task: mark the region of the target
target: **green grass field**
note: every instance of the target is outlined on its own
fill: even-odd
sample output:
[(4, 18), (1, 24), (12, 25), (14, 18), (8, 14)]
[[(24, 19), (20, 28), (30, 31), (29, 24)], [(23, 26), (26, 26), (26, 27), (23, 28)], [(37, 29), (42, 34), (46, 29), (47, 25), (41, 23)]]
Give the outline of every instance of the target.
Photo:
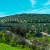
[(1, 43), (0, 44), (0, 50), (30, 50), (30, 48), (26, 47), (25, 48), (19, 47), (13, 47), (7, 44)]

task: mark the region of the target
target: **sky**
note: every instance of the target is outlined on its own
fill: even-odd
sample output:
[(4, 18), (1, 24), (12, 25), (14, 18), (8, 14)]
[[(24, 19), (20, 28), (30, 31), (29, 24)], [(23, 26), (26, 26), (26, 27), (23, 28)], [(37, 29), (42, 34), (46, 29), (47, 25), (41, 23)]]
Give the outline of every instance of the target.
[(30, 13), (43, 14), (50, 14), (50, 0), (0, 0), (0, 17), (6, 16), (9, 15), (19, 14), (26, 13)]

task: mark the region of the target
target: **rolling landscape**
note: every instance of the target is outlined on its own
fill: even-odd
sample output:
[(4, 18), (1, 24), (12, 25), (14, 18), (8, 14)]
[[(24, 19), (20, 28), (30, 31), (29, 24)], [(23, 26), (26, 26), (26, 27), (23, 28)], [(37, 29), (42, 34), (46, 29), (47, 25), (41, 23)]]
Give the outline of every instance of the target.
[(50, 0), (0, 0), (0, 50), (50, 50)]
[[(8, 16), (2, 17), (0, 17), (0, 49), (2, 50), (6, 50), (4, 49), (8, 50), (28, 50), (26, 49), (33, 50), (50, 50), (50, 14), (17, 14)], [(8, 49), (8, 48), (9, 48), (10, 49)], [(19, 48), (20, 49), (18, 49), (18, 48)]]

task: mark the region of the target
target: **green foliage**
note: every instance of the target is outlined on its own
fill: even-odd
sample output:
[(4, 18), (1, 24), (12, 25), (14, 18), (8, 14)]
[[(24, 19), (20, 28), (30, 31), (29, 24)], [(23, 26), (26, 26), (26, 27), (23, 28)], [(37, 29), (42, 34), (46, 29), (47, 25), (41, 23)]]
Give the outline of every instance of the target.
[[(30, 50), (31, 49), (32, 50), (33, 49), (33, 50), (41, 50), (40, 46), (42, 46), (42, 50), (45, 50), (45, 49), (49, 44), (50, 43), (50, 37), (42, 37), (43, 38), (33, 37), (33, 33), (31, 34), (31, 33), (28, 33), (26, 34), (26, 37), (28, 37), (28, 39), (30, 39), (33, 40), (32, 46), (29, 48), (28, 46), (27, 47), (26, 46), (23, 48), (23, 50), (28, 49)], [(7, 50), (9, 48), (9, 50), (15, 47), (15, 49), (14, 50), (18, 50), (18, 46), (20, 50), (22, 50), (22, 48), (23, 46), (21, 44), (20, 45), (18, 40), (14, 40), (14, 37), (9, 37), (10, 40), (8, 44), (9, 44), (9, 46), (7, 44), (3, 44), (3, 43), (7, 43), (8, 41), (7, 42), (4, 33), (1, 30), (0, 35), (2, 33), (2, 37), (1, 40), (2, 40), (2, 43), (0, 43), (0, 45), (2, 45), (3, 44), (3, 46), (1, 46), (1, 48), (0, 49), (3, 50), (3, 48), (4, 48), (4, 50), (6, 49)], [(6, 46), (4, 47), (4, 45)], [(12, 48), (11, 46), (13, 46)], [(10, 46), (10, 45), (12, 45)], [(8, 39), (8, 38), (7, 39)], [(22, 39), (21, 39), (22, 40)], [(23, 42), (23, 41), (22, 41)], [(10, 47), (9, 46), (10, 46)], [(7, 48), (6, 48), (7, 47)]]
[(20, 47), (16, 46), (18, 47), (13, 47), (9, 45), (2, 43), (0, 43), (0, 50), (28, 50), (26, 49), (30, 50), (30, 48), (26, 47), (24, 48)]
[[(39, 36), (38, 37), (36, 36), (36, 37), (33, 36), (36, 34), (36, 35), (39, 35), (41, 31), (42, 32), (42, 31), (47, 33), (50, 34), (50, 15), (49, 14), (46, 14), (46, 15), (45, 14), (20, 14), (20, 15), (13, 15), (14, 16), (4, 17), (4, 18), (0, 18), (0, 24), (1, 24), (0, 26), (2, 27), (3, 26), (4, 27), (5, 26), (6, 27), (6, 26), (11, 26), (12, 27), (7, 29), (8, 30), (12, 31), (14, 33), (17, 35), (17, 34), (23, 37), (27, 37), (27, 39), (31, 39), (31, 40), (34, 40), (32, 48), (33, 50), (40, 50), (40, 47), (41, 45), (39, 46), (39, 42), (42, 42), (42, 46), (43, 48), (41, 50), (45, 50), (46, 45), (48, 45), (50, 43), (50, 37), (42, 37), (40, 36), (40, 38), (38, 38)], [(2, 32), (2, 31), (0, 31), (0, 42), (6, 43), (11, 45), (10, 47), (5, 44), (3, 44), (3, 47), (0, 48), (0, 50), (8, 50), (8, 48), (10, 48), (9, 50), (18, 50), (18, 48), (16, 49), (13, 48), (13, 47), (11, 47), (11, 46), (17, 46), (22, 44), (19, 44), (19, 41), (18, 40), (14, 40), (14, 37), (5, 35), (5, 33)], [(19, 50), (23, 50), (21, 48)], [(36, 38), (36, 40), (34, 40)], [(38, 42), (37, 40), (39, 40)], [(4, 47), (6, 45), (6, 47)], [(28, 47), (27, 49), (29, 49)], [(2, 46), (2, 43), (1, 46)], [(25, 47), (24, 50), (25, 50)], [(5, 20), (5, 19), (7, 19)], [(38, 17), (38, 18), (37, 18)], [(3, 21), (2, 21), (3, 20)], [(31, 31), (31, 32), (30, 32)], [(23, 43), (23, 42), (22, 42)], [(39, 46), (39, 47), (38, 46)], [(11, 48), (10, 47), (11, 47)], [(4, 48), (4, 49), (3, 48)], [(12, 49), (13, 48), (13, 49)]]
[(5, 35), (2, 30), (1, 32), (0, 30), (0, 36), (1, 34), (0, 41), (1, 42), (5, 42), (6, 40), (5, 39)]
[(18, 44), (18, 40), (14, 40), (14, 37), (11, 38), (13, 39), (11, 39), (9, 44), (12, 46), (17, 46)]

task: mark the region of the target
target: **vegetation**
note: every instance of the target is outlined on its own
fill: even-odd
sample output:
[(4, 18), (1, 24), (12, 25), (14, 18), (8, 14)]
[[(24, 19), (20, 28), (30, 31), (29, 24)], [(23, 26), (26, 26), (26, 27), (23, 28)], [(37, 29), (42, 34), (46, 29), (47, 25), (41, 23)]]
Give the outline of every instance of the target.
[(3, 28), (7, 27), (5, 28), (10, 27), (12, 27), (10, 26), (15, 27), (17, 26), (18, 28), (18, 26), (23, 27), (30, 29), (34, 31), (35, 30), (37, 30), (41, 32), (41, 31), (46, 32), (49, 34), (50, 34), (50, 14), (16, 14), (18, 15), (13, 15), (0, 18), (0, 27)]
[(31, 49), (27, 47), (25, 48), (17, 47), (13, 47), (9, 45), (4, 43), (0, 43), (0, 50), (25, 50), (29, 49), (29, 50)]
[[(5, 29), (1, 31), (0, 32), (0, 43), (4, 43), (2, 44), (7, 43), (5, 44), (9, 45), (13, 47), (16, 47), (17, 50), (19, 46), (20, 50), (22, 48), (23, 48), (23, 50), (28, 48), (29, 49), (33, 50), (31, 49), (36, 50), (42, 50), (40, 49), (44, 50), (47, 49), (48, 45), (49, 47), (50, 41), (50, 37), (39, 37), (41, 38), (37, 37), (34, 37), (33, 34), (35, 33), (31, 32), (27, 31), (29, 32), (24, 35), (26, 36), (22, 35), (23, 34), (25, 33), (22, 33), (21, 35), (21, 30), (23, 32), (22, 30), (24, 29), (18, 30), (18, 27), (16, 32), (15, 30), (17, 29), (14, 29), (15, 32), (12, 32), (13, 29), (9, 28), (6, 29)], [(23, 39), (27, 39), (28, 40), (29, 38), (32, 44), (31, 46), (28, 42), (28, 45), (27, 42)], [(8, 30), (11, 32), (6, 32)], [(14, 37), (13, 35), (14, 33)], [(41, 47), (42, 45), (42, 49)], [(20, 28), (20, 27), (19, 26), (19, 28)], [(18, 33), (17, 34), (17, 32), (18, 32)], [(19, 34), (19, 32), (20, 32), (20, 33)], [(31, 33), (32, 33), (32, 34), (31, 35)], [(18, 36), (17, 37), (17, 35), (18, 35)], [(23, 38), (24, 37), (26, 38)], [(32, 40), (33, 40), (33, 41), (32, 42)], [(26, 43), (25, 44), (25, 42), (26, 42)], [(11, 47), (10, 48), (11, 50)], [(21, 48), (20, 48), (20, 47), (21, 47)]]
[[(1, 22), (6, 23), (50, 23), (50, 14), (16, 14), (18, 15), (13, 15), (1, 18), (0, 19), (0, 24)], [(37, 19), (37, 17), (38, 17), (38, 18)]]
[[(9, 16), (1, 18), (0, 19), (0, 25), (1, 23), (0, 28), (3, 30), (0, 30), (0, 48), (1, 46), (0, 50), (8, 50), (8, 49), (11, 50), (11, 49), (14, 50), (28, 50), (26, 49), (33, 50), (47, 50), (45, 49), (49, 50), (48, 49), (50, 46), (50, 15), (48, 14), (18, 14), (16, 15)], [(37, 17), (38, 17), (38, 18), (37, 19)], [(44, 33), (43, 34), (43, 32), (44, 32)], [(4, 46), (6, 47), (3, 47)], [(3, 49), (3, 48), (4, 48), (5, 49)], [(16, 49), (14, 49), (14, 48), (15, 48)], [(18, 48), (19, 48), (20, 49), (18, 49)]]

